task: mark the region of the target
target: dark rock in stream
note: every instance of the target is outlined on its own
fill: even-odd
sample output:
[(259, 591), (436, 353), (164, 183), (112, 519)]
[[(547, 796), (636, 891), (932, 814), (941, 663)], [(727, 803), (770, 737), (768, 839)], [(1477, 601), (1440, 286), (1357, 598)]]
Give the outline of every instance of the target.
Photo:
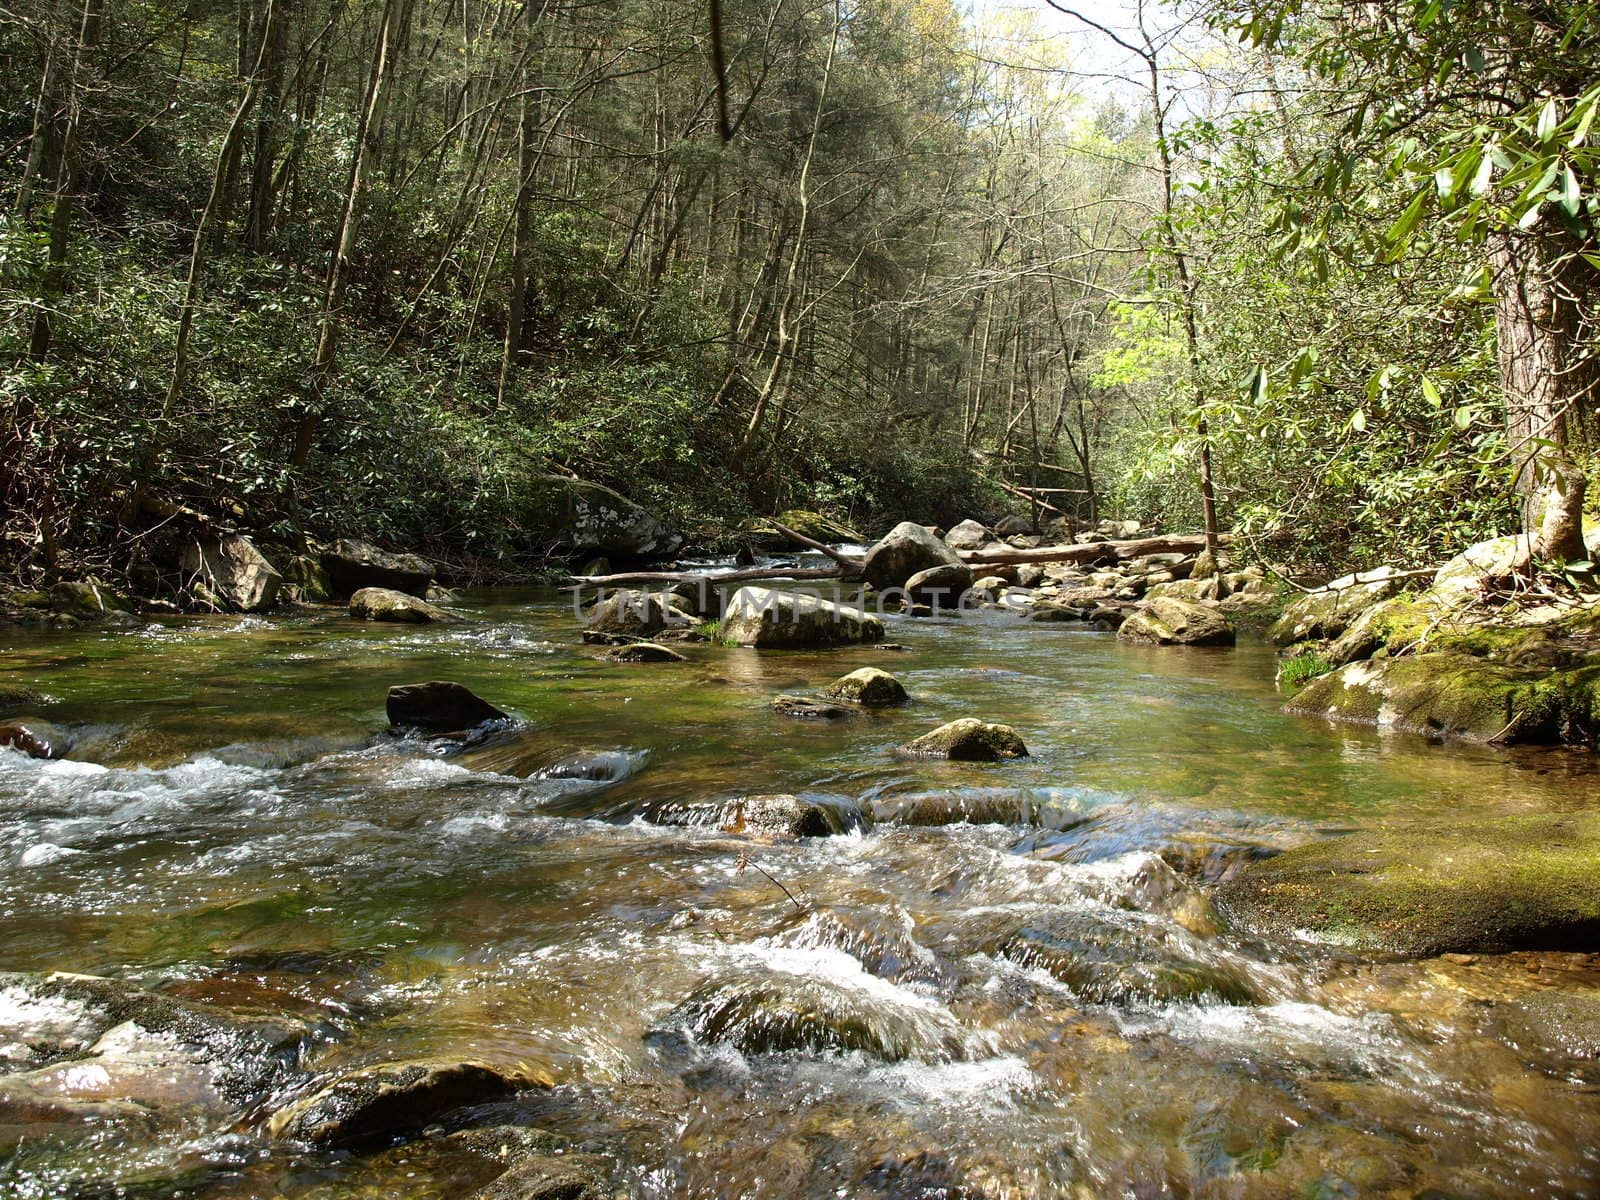
[(781, 715), (807, 720), (844, 720), (857, 715), (854, 711), (844, 706), (795, 695), (780, 695), (773, 700), (772, 707), (775, 712)]
[(413, 554), (390, 554), (360, 540), (342, 539), (321, 555), (321, 564), (333, 596), (341, 599), (367, 588), (379, 588), (402, 592), (419, 598), (424, 597), (435, 575), (435, 567), (430, 561)]
[(22, 717), (0, 721), (0, 746), (9, 746), (37, 759), (59, 759), (70, 751), (73, 744), (73, 738), (67, 731), (52, 723), (29, 717)]
[(0, 682), (0, 714), (23, 708), (35, 707), (46, 703), (45, 696), (33, 688), (24, 685), (5, 682)]
[(473, 1194), (473, 1200), (607, 1200), (611, 1195), (608, 1185), (613, 1166), (609, 1160), (593, 1154), (569, 1154), (565, 1155), (539, 1155), (526, 1158), (490, 1184)]
[(490, 704), (462, 685), (447, 681), (430, 682), (394, 686), (389, 689), (385, 711), (392, 726), (436, 732), (459, 732), (472, 729), (489, 722), (509, 719), (507, 714)]
[(821, 803), (790, 794), (764, 794), (746, 796), (720, 802), (669, 806), (655, 816), (657, 824), (697, 828), (714, 828), (726, 833), (768, 839), (780, 839), (827, 836), (845, 831), (849, 827), (848, 814)]
[(1009, 726), (984, 722), (973, 718), (963, 718), (948, 723), (900, 747), (898, 753), (911, 757), (939, 758), (955, 761), (977, 761), (990, 762), (1028, 756), (1028, 750), (1019, 735)]
[(952, 566), (967, 569), (970, 584), (970, 571), (953, 548), (934, 534), (931, 528), (910, 522), (901, 522), (870, 549), (863, 563), (862, 574), (867, 583), (880, 590), (902, 587), (914, 576), (935, 567)]
[(452, 1110), (505, 1098), (519, 1091), (549, 1086), (549, 1080), (519, 1068), (505, 1068), (470, 1062), (413, 1062), (380, 1064), (354, 1070), (275, 1113), (268, 1124), (271, 1134), (326, 1149), (359, 1147), (418, 1132)]

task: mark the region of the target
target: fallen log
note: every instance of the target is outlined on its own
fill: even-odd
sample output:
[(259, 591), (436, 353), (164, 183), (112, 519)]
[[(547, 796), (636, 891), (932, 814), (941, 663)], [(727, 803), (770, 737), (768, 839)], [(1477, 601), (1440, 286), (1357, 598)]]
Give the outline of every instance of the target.
[[(981, 550), (959, 552), (963, 561), (971, 565), (1007, 565), (1033, 563), (1088, 563), (1107, 558), (1122, 561), (1150, 554), (1176, 553), (1196, 554), (1205, 549), (1206, 541), (1204, 534), (1162, 536), (1138, 539), (1043, 547), (1033, 549)], [(1226, 534), (1219, 537), (1219, 544), (1226, 545), (1230, 539)]]
[(842, 567), (805, 568), (758, 567), (722, 571), (694, 572), (681, 571), (635, 572), (596, 576), (572, 576), (569, 581), (571, 585), (594, 587), (623, 587), (641, 584), (670, 584), (685, 583), (708, 586), (759, 580), (775, 580), (844, 579), (846, 574)]
[(813, 539), (779, 523), (774, 519), (768, 518), (766, 523), (776, 530), (796, 543), (823, 554), (837, 563), (844, 569), (859, 571), (862, 560), (850, 557), (819, 541)]

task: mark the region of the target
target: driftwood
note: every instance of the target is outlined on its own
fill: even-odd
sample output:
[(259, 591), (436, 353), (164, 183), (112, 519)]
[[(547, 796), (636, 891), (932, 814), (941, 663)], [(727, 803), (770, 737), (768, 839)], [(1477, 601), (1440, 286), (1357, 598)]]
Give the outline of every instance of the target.
[[(846, 575), (843, 567), (813, 568), (766, 567), (704, 572), (672, 571), (623, 573), (600, 576), (575, 576), (570, 579), (571, 584), (593, 587), (622, 587), (640, 584), (670, 584), (685, 583), (708, 586), (760, 580), (775, 580), (841, 579)], [(859, 572), (859, 564), (853, 568)]]
[[(1204, 534), (1162, 536), (1129, 540), (1109, 541), (1030, 549), (982, 550), (959, 552), (963, 561), (972, 565), (1004, 565), (1034, 563), (1085, 563), (1098, 561), (1109, 557), (1120, 561), (1151, 554), (1172, 553), (1195, 554), (1205, 549), (1206, 541)], [(1219, 544), (1227, 545), (1229, 538), (1225, 534), (1219, 537)]]
[(835, 549), (785, 526), (768, 517), (767, 524), (796, 543), (823, 554), (840, 565), (843, 570), (859, 572), (862, 560), (842, 554)]

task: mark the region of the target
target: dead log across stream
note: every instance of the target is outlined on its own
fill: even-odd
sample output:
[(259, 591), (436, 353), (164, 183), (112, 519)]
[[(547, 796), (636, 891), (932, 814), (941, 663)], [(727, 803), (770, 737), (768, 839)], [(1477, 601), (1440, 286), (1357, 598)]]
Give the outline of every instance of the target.
[[(960, 551), (961, 560), (973, 566), (1033, 563), (1087, 563), (1109, 558), (1120, 561), (1155, 553), (1195, 554), (1205, 548), (1204, 534), (1190, 534), (1023, 549)], [(761, 567), (709, 572), (660, 571), (572, 577), (572, 584), (595, 587), (619, 587), (640, 584), (688, 584), (711, 586), (737, 582), (855, 578), (860, 572), (862, 562), (827, 548), (823, 549), (841, 565), (825, 568), (803, 568)], [(1225, 534), (1220, 540), (1225, 545), (1229, 539)]]

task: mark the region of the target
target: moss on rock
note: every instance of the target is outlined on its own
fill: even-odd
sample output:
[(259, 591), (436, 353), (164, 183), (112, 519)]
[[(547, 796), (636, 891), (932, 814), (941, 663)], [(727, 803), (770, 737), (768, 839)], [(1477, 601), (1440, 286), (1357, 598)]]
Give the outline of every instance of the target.
[(1449, 828), (1404, 826), (1363, 831), (1297, 848), (1246, 868), (1221, 888), (1217, 896), (1219, 911), (1238, 928), (1257, 934), (1313, 936), (1363, 951), (1417, 957), (1448, 953), (1589, 949), (1600, 934), (1600, 813), (1514, 815), (1484, 819)]

